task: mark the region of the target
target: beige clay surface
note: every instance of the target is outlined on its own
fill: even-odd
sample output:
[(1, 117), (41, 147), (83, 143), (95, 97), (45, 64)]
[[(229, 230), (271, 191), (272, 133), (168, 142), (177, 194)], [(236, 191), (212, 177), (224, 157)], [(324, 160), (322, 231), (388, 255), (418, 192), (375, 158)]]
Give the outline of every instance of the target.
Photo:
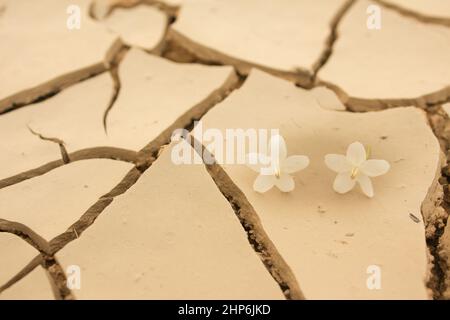
[(335, 45), (332, 59), (325, 65), (318, 75), (322, 80), (329, 81), (341, 87), (349, 96), (361, 98), (374, 99), (416, 98), (440, 90), (450, 85), (450, 61), (448, 57), (450, 53), (450, 28), (431, 24), (426, 24), (381, 7), (381, 29), (367, 29), (367, 16), (366, 10), (373, 2), (363, 0), (357, 2), (344, 17), (338, 29), (340, 36)]
[[(157, 46), (163, 37), (166, 25), (166, 16), (161, 12), (155, 8), (148, 6), (141, 5), (131, 8), (124, 9), (122, 8), (117, 8), (107, 17), (102, 21), (108, 29), (118, 34), (120, 37), (126, 44), (143, 48), (150, 50)], [(140, 30), (140, 32), (136, 32), (136, 30)]]
[[(260, 216), (269, 235), (293, 270), (307, 297), (319, 299), (340, 298), (375, 299), (380, 298), (389, 299), (404, 298), (427, 299), (425, 284), (427, 261), (423, 222), (415, 223), (409, 217), (410, 212), (420, 217), (420, 208), (433, 181), (439, 164), (439, 145), (428, 126), (423, 112), (412, 108), (397, 109), (378, 113), (353, 114), (324, 110), (317, 103), (311, 94), (261, 72), (253, 71), (244, 86), (204, 117), (204, 126), (218, 128), (278, 128), (286, 140), (289, 154), (308, 154), (312, 164), (295, 178), (297, 188), (291, 193), (285, 195), (274, 189), (263, 195), (255, 193), (252, 188), (256, 173), (244, 166), (224, 165), (225, 170), (245, 194)], [(393, 167), (387, 175), (374, 179), (375, 199), (368, 199), (357, 189), (346, 195), (336, 194), (331, 187), (335, 174), (327, 169), (322, 161), (326, 153), (345, 153), (348, 144), (357, 140), (372, 148), (373, 158), (387, 159)], [(366, 284), (367, 268), (372, 265), (380, 266), (383, 274), (382, 290), (368, 290)], [(241, 113), (240, 117), (233, 116), (237, 112)]]
[(1, 294), (0, 295), (0, 300), (53, 300), (54, 298), (50, 284), (45, 270), (41, 267), (38, 267), (30, 273), (24, 280), (16, 284)]
[[(106, 134), (102, 124), (103, 115), (111, 98), (113, 84), (109, 74), (104, 74), (68, 88), (52, 99), (14, 111), (0, 117), (0, 131), (3, 136), (7, 137), (14, 133), (13, 137), (0, 140), (0, 146), (7, 151), (0, 154), (0, 163), (5, 163), (0, 168), (0, 178), (4, 178), (60, 158), (59, 148), (57, 144), (41, 140), (30, 132), (29, 128), (47, 137), (56, 137), (64, 141), (68, 152), (90, 147), (103, 146), (112, 146), (135, 150), (142, 148), (176, 120), (196, 104), (207, 98), (210, 93), (221, 86), (231, 74), (232, 69), (228, 67), (207, 67), (199, 65), (181, 65), (149, 55), (137, 49), (131, 49), (120, 67), (121, 91), (107, 119), (108, 130)], [(171, 90), (174, 85), (173, 94), (168, 95), (166, 90)]]
[(116, 199), (98, 220), (93, 227), (86, 231), (82, 238), (71, 243), (57, 255), (63, 265), (77, 264), (82, 268), (83, 282), (82, 289), (74, 291), (78, 298), (85, 299), (229, 299), (283, 299), (282, 292), (250, 246), (240, 224), (231, 207), (219, 191), (202, 165), (184, 166), (174, 165), (171, 160), (171, 148), (167, 147), (157, 161), (126, 194)]
[[(173, 29), (196, 43), (224, 54), (229, 57), (279, 71), (295, 72), (295, 68), (311, 69), (320, 55), (329, 31), (329, 22), (344, 1), (328, 0), (316, 2), (312, 7), (309, 1), (302, 0), (298, 1), (283, 0), (279, 1), (264, 1), (252, 0), (248, 1), (232, 0), (228, 1), (212, 0), (184, 0), (178, 20), (174, 24)], [(218, 55), (216, 59), (221, 59)]]
[[(448, 214), (450, 203), (450, 2), (446, 0), (266, 0), (0, 0), (0, 231), (0, 299), (446, 299), (450, 299), (450, 232)], [(261, 195), (251, 188), (258, 174), (243, 164), (177, 165), (171, 159), (170, 135), (177, 128), (191, 130), (195, 121), (200, 119), (204, 129), (278, 129), (287, 141), (288, 155), (308, 155), (311, 165), (293, 175), (296, 186), (291, 193), (282, 193), (275, 188)], [(387, 174), (372, 179), (376, 195), (369, 200), (358, 187), (346, 194), (338, 194), (331, 188), (336, 175), (323, 163), (326, 153), (345, 154), (348, 145), (356, 140), (371, 148), (371, 156), (391, 163)], [(80, 266), (81, 288), (68, 288), (68, 266)], [(367, 28), (374, 9), (380, 9), (380, 30)], [(80, 8), (80, 29), (68, 29), (67, 23)], [(367, 287), (375, 269), (380, 272), (380, 288)], [(63, 143), (67, 156), (54, 141)]]
[[(48, 240), (63, 232), (79, 218), (96, 200), (115, 186), (126, 174), (133, 165), (124, 162), (101, 159), (93, 159), (74, 162), (54, 170), (44, 175), (4, 188), (0, 190), (0, 209), (3, 219), (23, 223)], [(18, 195), (26, 195), (27, 201), (23, 201), (23, 197)]]
[[(106, 65), (105, 58), (109, 49), (114, 43), (116, 36), (108, 31), (101, 25), (89, 18), (88, 13), (89, 0), (3, 0), (3, 10), (0, 21), (0, 39), (3, 44), (0, 53), (0, 76), (2, 80), (0, 88), (0, 106), (12, 104), (8, 97), (25, 91), (37, 87), (45, 86), (44, 84), (58, 77), (67, 76), (82, 69), (98, 65), (95, 69), (105, 68), (100, 65)], [(66, 25), (69, 15), (66, 11), (71, 4), (80, 7), (80, 29), (69, 29)], [(83, 72), (85, 78), (90, 72)], [(52, 91), (49, 86), (47, 91)]]
[(396, 5), (402, 8), (410, 10), (414, 12), (433, 17), (441, 17), (450, 19), (450, 2), (443, 0), (384, 0), (384, 2), (391, 4)]

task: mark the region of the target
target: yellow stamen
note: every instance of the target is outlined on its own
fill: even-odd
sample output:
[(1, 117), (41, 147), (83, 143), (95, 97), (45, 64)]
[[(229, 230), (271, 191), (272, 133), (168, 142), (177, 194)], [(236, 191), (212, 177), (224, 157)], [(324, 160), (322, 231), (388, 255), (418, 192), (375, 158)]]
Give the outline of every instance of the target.
[(358, 173), (359, 169), (359, 168), (356, 167), (352, 169), (351, 174), (351, 179), (355, 179)]
[(366, 153), (366, 160), (370, 159), (371, 153), (371, 146), (367, 146)]
[(275, 168), (275, 176), (278, 180), (280, 178), (281, 172), (280, 168), (281, 167), (277, 166)]

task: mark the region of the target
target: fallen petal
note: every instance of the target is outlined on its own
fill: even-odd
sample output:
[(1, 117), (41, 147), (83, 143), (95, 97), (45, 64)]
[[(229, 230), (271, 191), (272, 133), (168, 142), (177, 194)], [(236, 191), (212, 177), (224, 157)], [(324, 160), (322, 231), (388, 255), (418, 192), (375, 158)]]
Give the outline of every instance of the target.
[(356, 166), (360, 166), (366, 159), (366, 151), (363, 144), (359, 142), (355, 142), (351, 144), (350, 144), (347, 150), (347, 152), (346, 156), (348, 160), (351, 163)]
[(361, 188), (361, 189), (365, 195), (371, 198), (374, 196), (374, 192), (372, 183), (369, 177), (363, 174), (359, 174), (357, 178), (359, 184)]
[(348, 160), (346, 156), (337, 154), (327, 154), (325, 157), (325, 163), (329, 169), (330, 169), (338, 173), (343, 172), (347, 172), (351, 171), (352, 167)]
[(354, 188), (356, 182), (357, 181), (351, 178), (351, 173), (349, 172), (344, 172), (338, 174), (333, 184), (333, 188), (336, 192), (341, 193), (341, 194), (346, 193)]
[(292, 177), (288, 174), (282, 174), (279, 178), (275, 178), (275, 184), (281, 192), (289, 192), (293, 191), (295, 187), (295, 183)]
[(390, 164), (385, 160), (383, 160), (372, 159), (366, 161), (361, 165), (360, 170), (366, 175), (370, 177), (374, 177), (382, 175), (388, 172), (390, 168)]
[(310, 162), (308, 157), (303, 155), (295, 155), (287, 158), (282, 164), (282, 170), (286, 173), (294, 173), (294, 172), (302, 170), (308, 166)]
[(274, 186), (275, 182), (275, 177), (271, 175), (259, 175), (254, 182), (253, 187), (253, 188), (256, 192), (263, 193), (267, 192), (269, 190)]

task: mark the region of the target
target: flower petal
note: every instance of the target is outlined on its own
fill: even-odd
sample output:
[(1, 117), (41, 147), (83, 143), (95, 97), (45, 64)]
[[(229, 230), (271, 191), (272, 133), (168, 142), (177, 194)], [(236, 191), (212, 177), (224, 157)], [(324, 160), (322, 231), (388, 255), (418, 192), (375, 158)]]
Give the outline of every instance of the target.
[(263, 193), (269, 190), (274, 186), (275, 182), (275, 177), (272, 175), (259, 175), (254, 182), (253, 187), (253, 189), (257, 192)]
[(388, 172), (390, 168), (390, 164), (385, 160), (383, 160), (372, 159), (366, 161), (362, 164), (360, 168), (363, 173), (370, 177), (374, 177), (382, 175)]
[(351, 171), (352, 167), (352, 166), (347, 159), (347, 157), (343, 155), (335, 154), (327, 154), (325, 157), (325, 163), (329, 169), (339, 173), (342, 172), (347, 172)]
[(356, 183), (356, 180), (352, 179), (351, 177), (351, 173), (349, 172), (343, 172), (338, 174), (333, 184), (333, 189), (337, 192), (342, 194), (352, 190)]
[(281, 192), (289, 192), (295, 189), (295, 184), (293, 178), (288, 174), (280, 174), (282, 175), (278, 178), (275, 178), (275, 184)]
[(263, 154), (254, 153), (250, 153), (246, 155), (246, 165), (253, 170), (259, 173), (262, 167), (265, 167), (270, 165), (270, 158), (267, 156)]
[(347, 152), (346, 156), (349, 162), (353, 164), (355, 166), (360, 166), (363, 162), (367, 160), (366, 157), (367, 157), (366, 152), (364, 145), (359, 142), (355, 142), (351, 144), (350, 144), (347, 150)]
[(363, 174), (359, 174), (357, 178), (359, 184), (361, 188), (361, 189), (365, 195), (371, 198), (374, 196), (374, 192), (373, 188), (372, 183), (369, 177)]
[(275, 135), (271, 137), (269, 144), (269, 155), (273, 161), (280, 163), (287, 157), (287, 151), (286, 144), (284, 138), (280, 135)]
[(286, 173), (293, 173), (297, 171), (299, 171), (305, 168), (309, 165), (309, 161), (310, 162), (308, 157), (303, 155), (294, 155), (285, 159), (282, 163), (281, 170)]

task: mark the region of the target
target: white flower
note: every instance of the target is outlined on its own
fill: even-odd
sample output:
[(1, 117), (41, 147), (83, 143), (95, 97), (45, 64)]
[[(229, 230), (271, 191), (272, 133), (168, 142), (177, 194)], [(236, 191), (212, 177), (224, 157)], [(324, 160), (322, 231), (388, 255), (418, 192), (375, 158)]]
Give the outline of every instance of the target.
[(285, 142), (282, 136), (278, 135), (275, 135), (271, 137), (268, 147), (268, 154), (263, 154), (251, 153), (247, 155), (247, 165), (260, 174), (254, 182), (253, 187), (255, 191), (263, 193), (269, 190), (275, 185), (281, 192), (290, 192), (295, 188), (295, 184), (291, 174), (305, 168), (309, 165), (309, 159), (307, 156), (299, 155), (295, 155), (287, 157), (287, 151)]
[(333, 189), (337, 192), (342, 194), (352, 190), (357, 182), (358, 182), (364, 194), (372, 198), (374, 194), (372, 183), (369, 177), (375, 177), (385, 174), (390, 168), (390, 164), (385, 160), (370, 159), (363, 145), (359, 142), (354, 142), (348, 146), (346, 155), (331, 154), (325, 155), (325, 163), (330, 169), (338, 173), (338, 174), (333, 184)]

